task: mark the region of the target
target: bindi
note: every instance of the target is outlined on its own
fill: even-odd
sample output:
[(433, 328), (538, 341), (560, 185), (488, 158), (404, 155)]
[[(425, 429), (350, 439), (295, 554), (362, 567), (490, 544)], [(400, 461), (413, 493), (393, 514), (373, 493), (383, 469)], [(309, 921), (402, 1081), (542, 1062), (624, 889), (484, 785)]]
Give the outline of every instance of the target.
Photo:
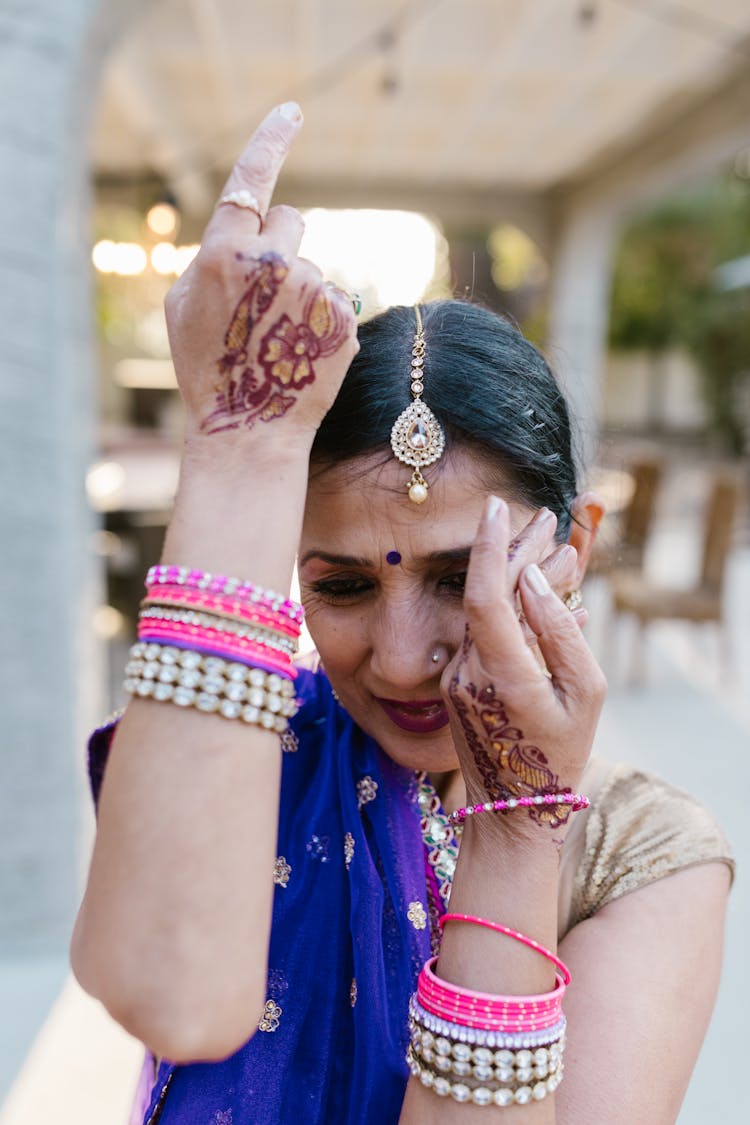
[(386, 555), (386, 562), (390, 565), (394, 566), (398, 565), (401, 561), (402, 557), (400, 553), (395, 550), (390, 550)]

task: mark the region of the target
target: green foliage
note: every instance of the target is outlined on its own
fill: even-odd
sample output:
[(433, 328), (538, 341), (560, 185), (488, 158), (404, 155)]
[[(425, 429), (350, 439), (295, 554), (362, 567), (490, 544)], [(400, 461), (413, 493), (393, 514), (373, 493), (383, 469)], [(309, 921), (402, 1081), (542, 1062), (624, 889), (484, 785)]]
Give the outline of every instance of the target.
[(743, 384), (750, 381), (750, 289), (722, 293), (714, 287), (713, 272), (721, 263), (750, 253), (750, 184), (728, 175), (695, 192), (678, 197), (636, 220), (624, 234), (617, 253), (613, 282), (610, 324), (610, 346), (621, 349), (647, 349), (657, 353), (675, 345), (688, 348), (702, 370), (705, 396), (716, 429), (734, 452), (742, 451), (747, 423), (740, 414)]

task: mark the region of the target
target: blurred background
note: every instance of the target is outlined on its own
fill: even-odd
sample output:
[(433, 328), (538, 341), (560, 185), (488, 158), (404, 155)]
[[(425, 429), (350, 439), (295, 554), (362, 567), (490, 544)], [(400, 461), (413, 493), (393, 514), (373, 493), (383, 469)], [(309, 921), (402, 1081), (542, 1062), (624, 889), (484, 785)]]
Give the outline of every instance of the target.
[[(333, 281), (363, 296), (365, 317), (382, 307), (455, 292), (511, 314), (549, 356), (573, 404), (586, 480), (603, 493), (611, 509), (584, 596), (592, 617), (588, 634), (612, 685), (596, 748), (601, 755), (632, 760), (700, 796), (724, 825), (740, 859), (750, 854), (745, 804), (750, 744), (750, 115), (750, 6), (740, 0), (212, 0), (0, 0), (0, 324), (0, 446), (3, 561), (2, 736), (0, 758), (0, 1125), (126, 1123), (141, 1052), (69, 979), (66, 952), (93, 831), (82, 752), (87, 731), (121, 703), (120, 678), (146, 568), (157, 559), (177, 480), (181, 417), (162, 313), (163, 295), (197, 250), (201, 232), (238, 150), (266, 110), (285, 99), (300, 100), (307, 122), (283, 173), (276, 198), (303, 209), (308, 223), (303, 250)], [(712, 1028), (680, 1118), (681, 1125), (746, 1120), (733, 1077), (742, 1073), (748, 973), (743, 940), (750, 918), (746, 874), (741, 864), (731, 902), (725, 977)]]

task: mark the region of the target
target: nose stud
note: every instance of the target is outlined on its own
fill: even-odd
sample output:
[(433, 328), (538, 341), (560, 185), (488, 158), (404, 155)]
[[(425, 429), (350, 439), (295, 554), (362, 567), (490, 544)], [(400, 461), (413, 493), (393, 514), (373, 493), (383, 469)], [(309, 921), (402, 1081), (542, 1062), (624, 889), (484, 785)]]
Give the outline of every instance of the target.
[(436, 664), (440, 661), (440, 652), (439, 648), (434, 648), (431, 654), (431, 661)]

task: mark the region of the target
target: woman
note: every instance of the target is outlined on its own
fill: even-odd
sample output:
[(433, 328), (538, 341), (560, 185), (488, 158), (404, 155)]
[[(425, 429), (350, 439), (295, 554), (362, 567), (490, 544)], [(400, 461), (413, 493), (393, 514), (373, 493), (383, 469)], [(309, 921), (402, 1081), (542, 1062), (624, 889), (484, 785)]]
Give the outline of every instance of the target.
[[(341, 1122), (468, 1122), (500, 1115), (509, 1123), (673, 1122), (708, 1022), (718, 981), (730, 859), (719, 830), (692, 799), (634, 771), (588, 761), (605, 682), (582, 637), (576, 598), (603, 508), (592, 493), (576, 497), (566, 408), (542, 357), (511, 328), (487, 312), (452, 302), (391, 311), (361, 328), (359, 353), (351, 304), (296, 255), (303, 222), (290, 207), (268, 208), (277, 173), (302, 120), (293, 103), (269, 114), (233, 171), (195, 261), (169, 294), (166, 314), (188, 422), (179, 492), (160, 567), (152, 571), (128, 683), (135, 697), (116, 730), (99, 732), (92, 742), (92, 779), (99, 798), (97, 842), (73, 941), (73, 966), (82, 985), (153, 1052), (141, 1119), (150, 1123)], [(324, 671), (299, 670), (294, 686), (300, 710), (278, 743), (293, 705), (288, 651), (298, 620), (292, 604), (266, 590), (287, 590), (297, 551), (307, 619)], [(559, 1084), (567, 1017), (566, 1078)]]

